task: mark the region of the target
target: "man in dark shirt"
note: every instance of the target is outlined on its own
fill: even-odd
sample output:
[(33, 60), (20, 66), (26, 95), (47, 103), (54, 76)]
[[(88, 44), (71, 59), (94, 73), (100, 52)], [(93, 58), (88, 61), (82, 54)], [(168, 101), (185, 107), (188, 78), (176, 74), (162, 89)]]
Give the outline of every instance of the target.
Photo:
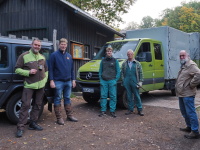
[(50, 60), (49, 74), (50, 82), (50, 86), (52, 89), (53, 87), (55, 92), (54, 99), (54, 109), (57, 120), (57, 123), (60, 125), (64, 125), (64, 121), (61, 114), (61, 100), (64, 99), (64, 107), (66, 112), (67, 118), (67, 120), (75, 122), (79, 121), (74, 117), (72, 115), (72, 110), (70, 97), (71, 93), (71, 89), (72, 87), (75, 88), (76, 84), (74, 74), (73, 62), (72, 58), (70, 54), (66, 52), (67, 44), (67, 39), (63, 38), (61, 38), (59, 44), (59, 48), (56, 52), (52, 53)]
[(116, 95), (117, 86), (117, 82), (120, 76), (120, 69), (118, 60), (112, 57), (112, 53), (113, 49), (110, 47), (109, 46), (106, 50), (106, 57), (101, 61), (100, 65), (99, 74), (101, 89), (101, 98), (100, 102), (101, 108), (101, 112), (99, 115), (99, 117), (106, 115), (107, 103), (108, 94), (109, 92), (110, 103), (109, 101), (110, 111), (111, 116), (115, 118), (116, 117), (115, 112), (117, 100)]

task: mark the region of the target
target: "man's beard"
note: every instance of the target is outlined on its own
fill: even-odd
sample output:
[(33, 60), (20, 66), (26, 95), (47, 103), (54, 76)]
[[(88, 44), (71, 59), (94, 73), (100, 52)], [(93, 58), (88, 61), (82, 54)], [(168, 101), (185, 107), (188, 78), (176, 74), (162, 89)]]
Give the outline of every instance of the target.
[(184, 58), (186, 59), (181, 59), (180, 61), (181, 65), (184, 65), (188, 60), (188, 58)]
[(39, 52), (40, 51), (36, 49), (32, 49), (32, 50), (34, 54), (38, 54)]

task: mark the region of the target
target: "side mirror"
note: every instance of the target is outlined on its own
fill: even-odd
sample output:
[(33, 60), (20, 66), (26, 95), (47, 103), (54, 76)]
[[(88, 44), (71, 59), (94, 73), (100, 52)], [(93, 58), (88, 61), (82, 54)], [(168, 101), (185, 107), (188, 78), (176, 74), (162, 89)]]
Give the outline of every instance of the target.
[(146, 52), (146, 62), (151, 62), (152, 61), (152, 57), (151, 52)]

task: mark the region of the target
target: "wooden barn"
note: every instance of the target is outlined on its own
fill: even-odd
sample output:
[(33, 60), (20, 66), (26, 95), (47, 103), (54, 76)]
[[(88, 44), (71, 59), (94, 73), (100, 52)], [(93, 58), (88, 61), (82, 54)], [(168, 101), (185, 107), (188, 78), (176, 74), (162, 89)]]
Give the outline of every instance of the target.
[(75, 74), (81, 65), (92, 59), (94, 55), (98, 52), (103, 44), (108, 41), (114, 40), (114, 34), (123, 37), (124, 35), (118, 32), (107, 25), (103, 23), (69, 2), (64, 0), (0, 0), (0, 34), (6, 36), (10, 34), (16, 35), (19, 39), (23, 36), (33, 37), (37, 37), (40, 39), (46, 38), (51, 41), (53, 41), (53, 33), (54, 29), (57, 30), (57, 34), (56, 39), (58, 40), (63, 37), (68, 39), (68, 46), (67, 51), (72, 54), (74, 60)]

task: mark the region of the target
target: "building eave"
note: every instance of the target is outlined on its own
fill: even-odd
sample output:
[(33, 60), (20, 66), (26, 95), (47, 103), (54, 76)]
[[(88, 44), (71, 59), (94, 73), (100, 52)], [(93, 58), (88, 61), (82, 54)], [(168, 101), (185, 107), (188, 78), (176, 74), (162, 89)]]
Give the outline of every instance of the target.
[(60, 2), (64, 3), (64, 4), (69, 6), (70, 7), (75, 11), (73, 12), (93, 22), (98, 24), (103, 27), (109, 30), (115, 34), (119, 35), (117, 36), (125, 37), (125, 35), (115, 30), (101, 21), (87, 13), (81, 9), (69, 2), (65, 0), (60, 0)]

